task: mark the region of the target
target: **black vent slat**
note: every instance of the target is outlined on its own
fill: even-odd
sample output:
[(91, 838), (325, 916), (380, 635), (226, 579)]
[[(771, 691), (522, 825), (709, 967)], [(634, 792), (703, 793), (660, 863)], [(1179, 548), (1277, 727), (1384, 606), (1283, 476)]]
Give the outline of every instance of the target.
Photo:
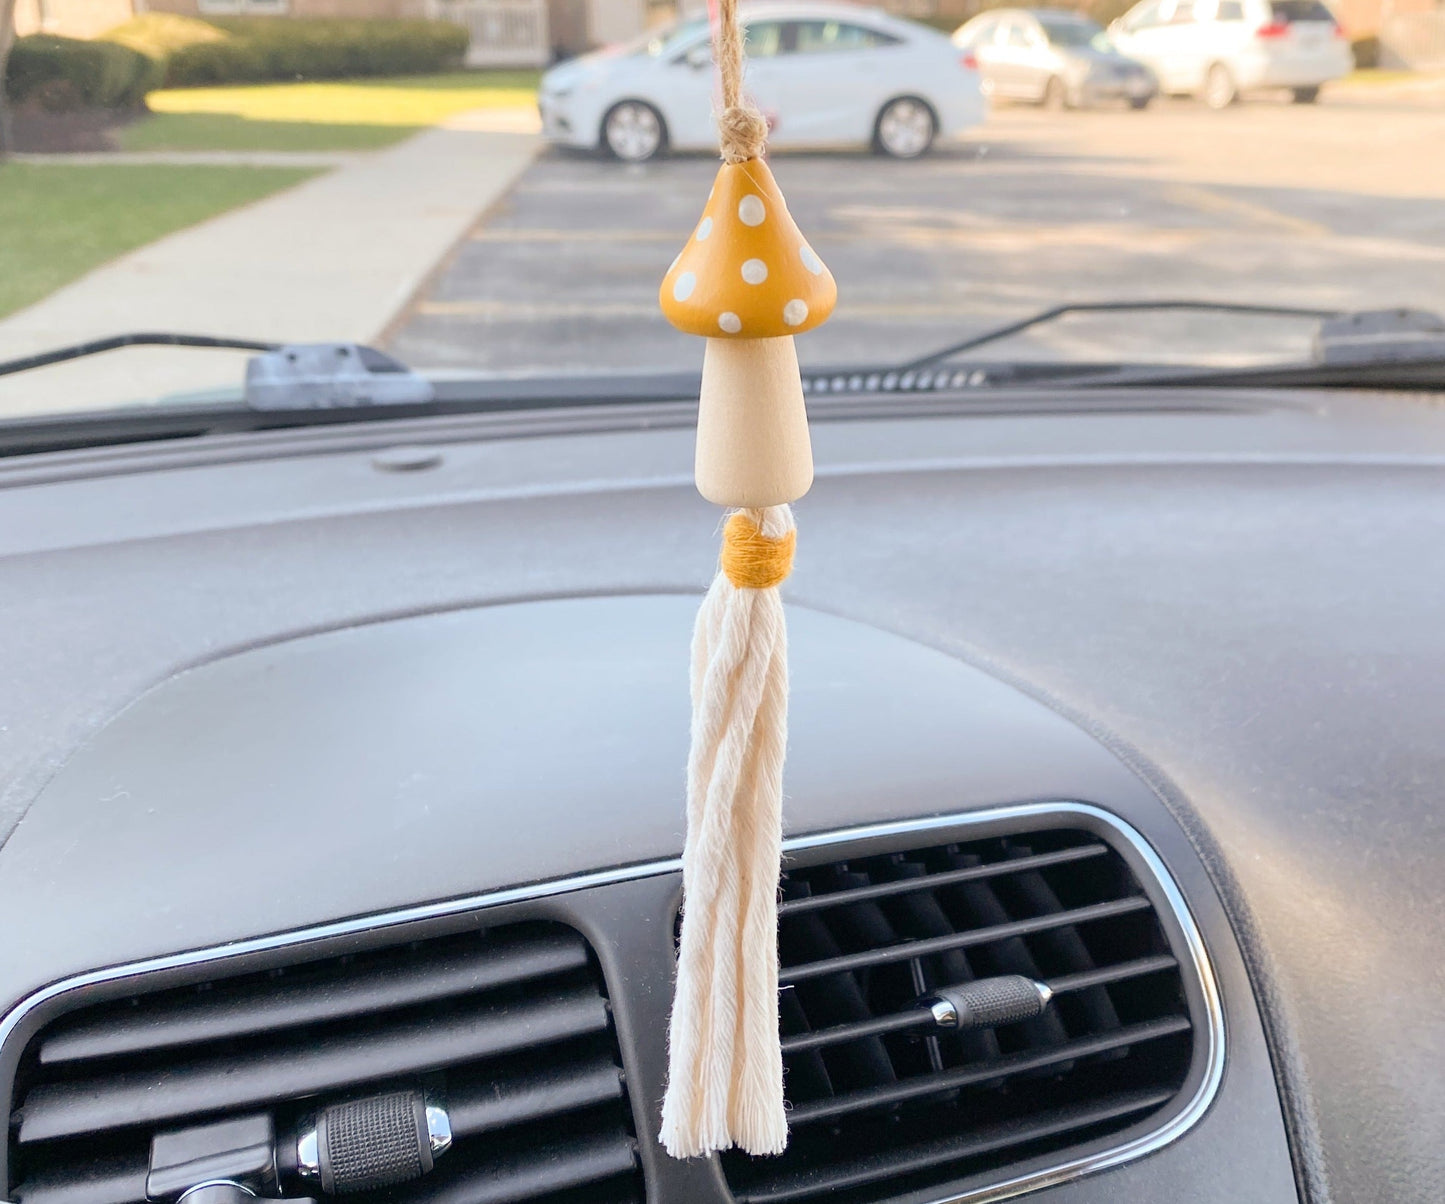
[(913, 959), (936, 953), (1003, 941), (1044, 932), (1054, 928), (1085, 923), (1151, 909), (1148, 898), (1136, 896), (1087, 906), (1056, 914), (1009, 922), (938, 938), (911, 941), (903, 944), (785, 967), (780, 974), (780, 982), (786, 984)]
[[(1064, 967), (1071, 973), (1085, 973), (1095, 968), (1095, 964), (1078, 930), (1071, 926), (1052, 929), (1039, 934), (1033, 945), (1041, 962), (1052, 967)], [(1047, 913), (1057, 912), (1063, 907), (1054, 890), (1037, 870), (1027, 870), (1001, 880), (1006, 890), (1014, 893), (1028, 910)], [(1119, 1028), (1120, 1022), (1107, 991), (1098, 986), (1078, 988), (1077, 1006), (1087, 1011), (1087, 1026), (1092, 1029)], [(1024, 858), (1011, 855), (1010, 862), (1016, 869)]]
[(297, 981), (265, 981), (220, 1002), (201, 993), (177, 1002), (167, 1009), (93, 1016), (50, 1035), (40, 1046), (39, 1062), (49, 1065), (232, 1038), (425, 1003), (580, 969), (587, 965), (587, 948), (579, 936), (560, 933), (541, 939), (504, 938), (483, 947), (461, 949), (439, 958), (418, 958), (409, 964), (386, 962), (336, 981), (319, 984), (302, 975)]
[[(945, 899), (951, 900), (970, 924), (979, 926), (979, 931), (1003, 931), (1008, 933), (1006, 939), (979, 949), (977, 959), (984, 974), (1014, 974), (1033, 979), (1042, 978), (1042, 969), (1035, 956), (1036, 947), (1022, 938), (1026, 935), (1047, 936), (1059, 930), (1055, 925), (1046, 926), (1029, 933), (1020, 933), (1008, 923), (1010, 916), (1017, 913), (1006, 905), (1001, 894), (1014, 884), (1013, 880), (998, 877), (989, 881), (967, 882), (945, 888)], [(1068, 1035), (1056, 1010), (1046, 1010), (1043, 1014), (1025, 1022), (1025, 1037), (1030, 1046), (1054, 1046), (1066, 1040)], [(1063, 909), (1055, 899), (1029, 900), (1025, 913), (1057, 919)], [(948, 865), (975, 866), (981, 858), (977, 853), (954, 852), (948, 856)], [(1010, 856), (1003, 864), (1016, 869), (1019, 861)], [(1061, 931), (1072, 932), (1071, 926)]]
[(332, 1105), (398, 1091), (418, 1092), (449, 1115), (452, 1143), (422, 1177), (349, 1197), (358, 1204), (639, 1204), (646, 1197), (611, 1011), (595, 956), (580, 933), (558, 922), (538, 921), (398, 940), (395, 945), (227, 974), (224, 961), (194, 970), (211, 977), (140, 992), (64, 1014), (38, 1033), (20, 1054), (11, 1106), (10, 1185), (0, 1182), (0, 1195), (22, 1204), (145, 1204), (150, 1142), (162, 1132), (267, 1114), (275, 1130), (282, 1197), (315, 1196), (315, 1186), (296, 1172), (296, 1136)]
[[(779, 909), (780, 1019), (791, 1141), (782, 1156), (755, 1159), (733, 1150), (720, 1157), (730, 1187), (739, 1201), (878, 1204), (891, 1198), (953, 1197), (1017, 1177), (1019, 1161), (1057, 1155), (1063, 1162), (1178, 1100), (1201, 1048), (1189, 979), (1196, 965), (1167, 934), (1149, 887), (1101, 829), (1036, 826), (1026, 831), (905, 850), (859, 842), (846, 860), (785, 868)], [(987, 1024), (952, 1024), (956, 1011), (934, 1010), (941, 992), (958, 999), (976, 982), (978, 999), (1004, 988), (982, 980), (1019, 976), (1049, 987), (1040, 1010)]]
[(1177, 968), (1178, 962), (1174, 955), (1164, 954), (1144, 958), (1083, 972), (1055, 977), (1048, 979), (1047, 984), (1056, 995), (1087, 988), (1109, 984)]
[(452, 1086), (448, 1093), (447, 1102), (453, 1136), (464, 1137), (557, 1115), (623, 1097), (623, 1086), (619, 1068), (609, 1060), (597, 1059), (590, 1063), (572, 1064), (532, 1071), (502, 1080)]
[(787, 916), (811, 910), (847, 905), (867, 900), (875, 900), (921, 890), (934, 890), (944, 885), (1011, 874), (1025, 868), (1043, 868), (1104, 855), (1110, 851), (1107, 845), (1094, 844), (1072, 847), (1049, 853), (1033, 855), (1013, 862), (979, 865), (930, 875), (925, 879), (896, 880), (823, 895), (784, 900), (779, 903), (779, 916)]
[(594, 993), (582, 990), (532, 1003), (477, 1009), (449, 1017), (428, 1017), (378, 1032), (295, 1045), (280, 1051), (270, 1050), (198, 1060), (154, 1072), (126, 1073), (103, 1079), (55, 1082), (36, 1086), (22, 1106), (19, 1140), (24, 1143), (246, 1107), (275, 1100), (307, 1096), (359, 1082), (373, 1081), (604, 1030), (610, 1021), (604, 1002)]
[[(939, 895), (916, 890), (894, 900), (890, 908), (899, 914), (903, 930), (908, 936), (923, 939), (942, 938), (957, 930)], [(979, 977), (967, 951), (960, 947), (948, 949), (910, 963), (909, 984), (917, 997), (923, 995), (931, 988), (972, 981)], [(1000, 1052), (996, 1035), (991, 1030), (984, 1029), (928, 1039), (925, 1048), (931, 1070), (942, 1070), (946, 1046), (970, 1060), (982, 1060), (997, 1057)], [(931, 877), (927, 866), (917, 859), (899, 858), (880, 867), (881, 874), (891, 879), (911, 882), (926, 881)], [(993, 899), (988, 882), (975, 881), (950, 883), (952, 892), (970, 892)], [(1007, 915), (993, 917), (1000, 922), (1008, 919)]]
[(867, 1036), (879, 1036), (891, 1033), (934, 1027), (933, 1017), (926, 1009), (916, 1008), (911, 1010), (848, 1024), (837, 1025), (809, 1033), (800, 1034), (785, 1038), (782, 1043), (783, 1053), (790, 1054), (857, 1039)]
[(440, 1163), (438, 1172), (419, 1180), (408, 1196), (408, 1204), (510, 1204), (596, 1183), (634, 1171), (636, 1162), (635, 1143), (610, 1136), (513, 1148), (461, 1168)]
[[(844, 1048), (831, 1050), (824, 1059), (834, 1091), (843, 1092), (896, 1080), (895, 1068), (885, 1045), (880, 1038), (865, 1038)], [(821, 948), (848, 948), (871, 947), (896, 941), (900, 935), (883, 910), (875, 903), (866, 902), (838, 913), (828, 927), (838, 944)], [(872, 1010), (861, 989), (854, 989), (845, 980), (832, 985), (804, 980), (795, 987), (809, 1015), (821, 1020), (850, 1022), (870, 1015)], [(851, 889), (863, 876), (840, 871), (837, 880), (841, 889)], [(801, 921), (805, 924), (818, 922), (817, 916), (807, 916)], [(832, 1006), (838, 1003), (847, 1003), (841, 1011)]]
[(1038, 1053), (1010, 1055), (980, 1067), (915, 1078), (890, 1086), (795, 1106), (789, 1113), (789, 1125), (794, 1127), (859, 1111), (934, 1095), (1009, 1075), (1032, 1071), (1186, 1032), (1191, 1026), (1189, 1019), (1181, 1016), (1123, 1028), (1103, 1036), (1078, 1040)]
[(999, 1151), (1021, 1147), (1049, 1138), (1073, 1133), (1108, 1121), (1132, 1117), (1159, 1107), (1170, 1099), (1172, 1091), (1130, 1092), (1089, 1107), (1076, 1107), (1045, 1112), (1025, 1124), (992, 1126), (978, 1130), (968, 1139), (936, 1142), (920, 1147), (903, 1147), (859, 1163), (838, 1165), (819, 1172), (807, 1172), (780, 1178), (765, 1188), (735, 1192), (736, 1204), (787, 1204), (792, 1201), (825, 1197), (838, 1191), (883, 1181)]
[(145, 1201), (148, 1164), (144, 1155), (126, 1158), (98, 1159), (78, 1172), (74, 1167), (54, 1168), (49, 1172), (30, 1177), (15, 1194), (15, 1204), (141, 1204)]

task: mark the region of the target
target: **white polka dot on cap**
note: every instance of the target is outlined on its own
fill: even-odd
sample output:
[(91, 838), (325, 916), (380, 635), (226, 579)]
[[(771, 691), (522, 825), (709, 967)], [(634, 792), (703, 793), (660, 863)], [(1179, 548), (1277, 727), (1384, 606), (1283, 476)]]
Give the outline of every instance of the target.
[(697, 229), (696, 238), (699, 241), (706, 240), (712, 231), (713, 225), (713, 221), (711, 217), (704, 217)]
[(809, 308), (806, 302), (801, 299), (793, 299), (786, 303), (783, 310), (784, 322), (790, 326), (800, 325), (808, 318)]
[(718, 320), (719, 327), (726, 333), (735, 334), (741, 330), (742, 324), (739, 316), (735, 313), (728, 311), (720, 314)]
[(815, 275), (821, 275), (824, 268), (822, 261), (808, 245), (802, 245), (799, 250), (801, 260), (807, 270)]
[(676, 279), (673, 286), (673, 296), (675, 300), (680, 302), (688, 299), (695, 289), (696, 283), (696, 274), (690, 271), (681, 273)]
[(744, 224), (756, 227), (764, 222), (766, 215), (766, 208), (761, 198), (753, 193), (743, 197), (738, 204), (738, 217)]
[(746, 283), (756, 285), (763, 283), (768, 277), (768, 267), (762, 260), (754, 258), (745, 261), (741, 267), (741, 274)]

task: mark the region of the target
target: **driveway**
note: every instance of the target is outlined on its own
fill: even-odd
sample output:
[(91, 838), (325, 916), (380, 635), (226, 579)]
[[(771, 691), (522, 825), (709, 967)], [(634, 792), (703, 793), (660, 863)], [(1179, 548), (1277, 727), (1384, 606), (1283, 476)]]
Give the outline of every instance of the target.
[[(810, 363), (898, 360), (1060, 301), (1181, 297), (1348, 308), (1405, 304), (1445, 309), (1445, 106), (1352, 94), (1308, 107), (1259, 100), (1218, 114), (1181, 100), (1148, 110), (1048, 114), (1028, 108), (1002, 108), (962, 143), (915, 162), (893, 162), (861, 154), (780, 155), (773, 165), (797, 219), (838, 279), (841, 299), (830, 324), (800, 339), (800, 357)], [(433, 368), (539, 371), (697, 366), (697, 342), (671, 330), (656, 311), (656, 285), (694, 223), (716, 165), (705, 157), (674, 158), (636, 167), (556, 150), (538, 160), (460, 245), (389, 332), (389, 346), (410, 363)], [(1309, 331), (1298, 322), (1164, 316), (1143, 322), (1080, 318), (1030, 337), (1030, 354), (1150, 357), (1162, 348), (1220, 361), (1243, 350), (1268, 356), (1305, 348)]]

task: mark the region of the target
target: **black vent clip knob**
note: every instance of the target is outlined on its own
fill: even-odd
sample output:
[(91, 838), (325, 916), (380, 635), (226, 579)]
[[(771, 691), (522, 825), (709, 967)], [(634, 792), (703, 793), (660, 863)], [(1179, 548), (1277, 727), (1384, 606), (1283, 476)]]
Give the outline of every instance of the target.
[(449, 1115), (441, 1105), (428, 1101), (420, 1091), (391, 1092), (334, 1104), (323, 1109), (296, 1139), (295, 1156), (297, 1174), (329, 1195), (373, 1190), (419, 1178), (433, 1168), (435, 1158), (450, 1148), (452, 1137)]
[(1034, 1018), (1042, 1014), (1054, 995), (1048, 985), (1022, 975), (1005, 975), (976, 980), (935, 990), (926, 1002), (931, 1010), (935, 1024), (942, 1028), (965, 1030), (993, 1027)]

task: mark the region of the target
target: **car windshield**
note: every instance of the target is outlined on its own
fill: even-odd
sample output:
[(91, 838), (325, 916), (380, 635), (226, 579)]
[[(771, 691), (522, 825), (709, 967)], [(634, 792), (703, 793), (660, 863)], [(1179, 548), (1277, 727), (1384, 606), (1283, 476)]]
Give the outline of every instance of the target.
[[(719, 80), (701, 0), (0, 0), (0, 420), (42, 417), (83, 425), (97, 415), (156, 407), (245, 407), (245, 381), (268, 379), (268, 349), (302, 347), (293, 363), (372, 365), (399, 394), (506, 397), (519, 406), (563, 388), (582, 399), (621, 396), (613, 381), (657, 376), (636, 395), (695, 389), (705, 344), (671, 324), (658, 302), (670, 264), (695, 240), (719, 164)], [(803, 292), (778, 299), (803, 324), (794, 343), (801, 366), (824, 382), (877, 379), (977, 335), (1065, 303), (1191, 301), (1283, 307), (1288, 313), (1091, 308), (961, 352), (933, 385), (972, 380), (972, 365), (1224, 366), (1316, 363), (1320, 313), (1445, 309), (1445, 8), (1399, 0), (1081, 0), (1059, 9), (981, 6), (970, 0), (740, 0), (749, 56), (742, 88), (767, 121), (767, 160), (808, 248), (838, 282), (837, 308), (816, 330)], [(720, 333), (742, 318), (719, 303)], [(368, 390), (337, 385), (342, 402)]]
[(644, 33), (636, 45), (637, 51), (653, 58), (665, 57), (697, 40), (699, 36), (707, 27), (707, 21), (702, 18), (675, 24)]
[(1108, 36), (1102, 28), (1093, 22), (1073, 20), (1055, 20), (1040, 16), (1040, 24), (1048, 41), (1053, 45), (1070, 48), (1087, 46), (1100, 50), (1107, 50), (1111, 48)]

